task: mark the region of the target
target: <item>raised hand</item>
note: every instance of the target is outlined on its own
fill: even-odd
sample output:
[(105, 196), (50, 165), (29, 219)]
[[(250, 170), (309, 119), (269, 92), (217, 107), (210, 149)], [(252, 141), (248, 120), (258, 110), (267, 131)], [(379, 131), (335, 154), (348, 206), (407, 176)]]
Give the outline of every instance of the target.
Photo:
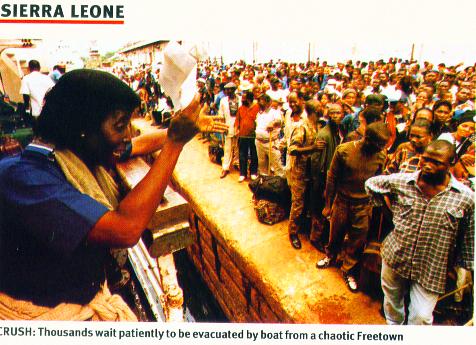
[(210, 109), (208, 105), (204, 104), (199, 112), (199, 116), (197, 122), (198, 129), (202, 132), (227, 132), (229, 129), (227, 124), (223, 122), (223, 118), (215, 116), (208, 115)]

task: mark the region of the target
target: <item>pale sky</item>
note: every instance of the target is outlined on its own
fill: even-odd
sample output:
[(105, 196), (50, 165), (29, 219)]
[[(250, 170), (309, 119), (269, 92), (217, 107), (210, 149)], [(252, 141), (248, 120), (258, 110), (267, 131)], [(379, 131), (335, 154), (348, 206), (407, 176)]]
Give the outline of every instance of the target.
[[(462, 61), (466, 64), (472, 64), (476, 58), (476, 19), (476, 0), (401, 0), (397, 1), (379, 0), (341, 1), (297, 0), (240, 0), (236, 1), (216, 0), (177, 0), (165, 1), (99, 0), (94, 3), (125, 4), (125, 26), (101, 25), (50, 25), (0, 24), (0, 37), (36, 37), (46, 39), (58, 39), (75, 41), (82, 46), (84, 41), (97, 40), (99, 50), (103, 53), (116, 49), (127, 42), (145, 39), (177, 39), (200, 42), (210, 46), (210, 54), (251, 59), (253, 41), (258, 42), (256, 54), (259, 59), (277, 58), (306, 61), (309, 47), (312, 60), (319, 56), (323, 60), (347, 59), (352, 58), (365, 60), (391, 56), (409, 58), (413, 42), (415, 46), (414, 58), (453, 64)], [(66, 8), (77, 1), (65, 0), (60, 3)], [(47, 1), (52, 4), (59, 2)]]

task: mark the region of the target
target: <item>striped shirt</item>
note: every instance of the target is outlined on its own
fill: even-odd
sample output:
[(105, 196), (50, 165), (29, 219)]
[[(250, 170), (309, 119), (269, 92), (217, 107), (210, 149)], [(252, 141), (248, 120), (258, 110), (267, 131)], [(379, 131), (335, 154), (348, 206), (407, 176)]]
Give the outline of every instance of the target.
[(444, 293), (448, 266), (453, 264), (473, 271), (474, 249), (474, 193), (452, 176), (446, 189), (429, 200), (425, 199), (417, 183), (419, 171), (413, 173), (385, 175), (369, 178), (364, 186), (376, 205), (382, 205), (383, 200), (382, 195), (386, 193), (390, 198), (395, 228), (387, 237), (383, 243), (381, 252), (382, 258), (393, 270), (404, 278), (417, 282), (427, 290), (437, 293)]

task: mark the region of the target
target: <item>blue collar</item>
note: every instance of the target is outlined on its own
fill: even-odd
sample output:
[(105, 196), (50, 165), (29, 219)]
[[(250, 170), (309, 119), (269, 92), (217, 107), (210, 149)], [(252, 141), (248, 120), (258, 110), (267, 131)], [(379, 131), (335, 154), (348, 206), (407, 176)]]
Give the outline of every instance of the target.
[(50, 147), (40, 144), (29, 143), (24, 150), (24, 153), (31, 153), (35, 155), (43, 156), (52, 161), (54, 161), (54, 149)]

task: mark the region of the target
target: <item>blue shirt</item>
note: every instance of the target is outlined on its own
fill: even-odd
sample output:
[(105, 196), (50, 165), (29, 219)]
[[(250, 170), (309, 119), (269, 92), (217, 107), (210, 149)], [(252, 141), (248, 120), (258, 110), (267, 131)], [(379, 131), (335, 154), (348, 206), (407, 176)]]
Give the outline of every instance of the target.
[(40, 305), (54, 306), (62, 302), (85, 304), (94, 297), (105, 277), (104, 268), (109, 256), (109, 251), (105, 248), (89, 245), (86, 240), (88, 234), (97, 222), (108, 210), (105, 206), (74, 188), (66, 179), (55, 161), (53, 152), (45, 147), (29, 145), (22, 155), (0, 160), (0, 290), (14, 297), (29, 300)]
[(62, 75), (58, 70), (53, 70), (49, 75), (49, 76), (55, 84), (57, 83)]
[(343, 129), (346, 135), (351, 132), (356, 130), (360, 125), (359, 117), (358, 115), (360, 111), (361, 110), (359, 110), (355, 112), (350, 114), (345, 115), (344, 119), (342, 121), (341, 126)]

